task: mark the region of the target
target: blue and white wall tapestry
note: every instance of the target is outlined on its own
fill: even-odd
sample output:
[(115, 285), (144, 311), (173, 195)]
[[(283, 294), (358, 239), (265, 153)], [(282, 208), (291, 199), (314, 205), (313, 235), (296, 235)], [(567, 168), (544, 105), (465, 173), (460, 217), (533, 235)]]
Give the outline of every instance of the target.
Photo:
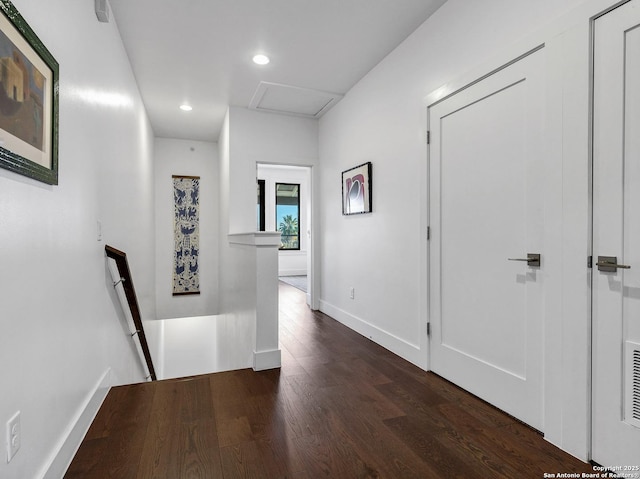
[(175, 212), (174, 217), (174, 246), (173, 295), (200, 294), (199, 275), (199, 186), (200, 178), (191, 176), (177, 176), (173, 175)]

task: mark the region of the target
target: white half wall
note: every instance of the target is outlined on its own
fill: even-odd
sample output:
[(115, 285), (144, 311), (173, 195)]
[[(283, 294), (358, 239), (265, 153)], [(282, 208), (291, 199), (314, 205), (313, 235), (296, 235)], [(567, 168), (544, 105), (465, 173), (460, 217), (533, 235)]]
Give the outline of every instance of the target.
[[(220, 166), (220, 314), (234, 314), (243, 303), (235, 288), (237, 278), (255, 278), (255, 263), (247, 263), (238, 252), (240, 247), (230, 245), (227, 234), (243, 234), (256, 231), (256, 185), (258, 164), (274, 164), (312, 167), (310, 192), (315, 209), (319, 203), (313, 170), (317, 168), (318, 154), (318, 121), (314, 120), (255, 111), (237, 107), (229, 107), (218, 142)], [(312, 223), (311, 236), (313, 242), (319, 233)], [(313, 263), (314, 252), (312, 243), (310, 259)], [(233, 257), (239, 257), (238, 262), (234, 261)]]
[[(220, 183), (219, 174), (218, 145), (214, 143), (160, 138), (155, 138), (155, 207), (156, 229), (156, 301), (157, 319), (163, 319), (214, 315), (218, 313), (219, 227), (219, 191)], [(174, 216), (173, 175), (200, 176), (200, 249), (199, 266), (201, 291), (199, 295), (172, 296), (174, 237)]]
[[(52, 463), (51, 477), (60, 477), (75, 448), (66, 441), (77, 424), (86, 427), (82, 419), (95, 413), (103, 387), (144, 380), (134, 346), (119, 315), (118, 304), (106, 266), (105, 243), (127, 252), (144, 321), (155, 316), (153, 134), (132, 72), (115, 23), (98, 23), (92, 2), (14, 0), (14, 5), (60, 64), (59, 186), (49, 186), (5, 170), (0, 170), (0, 286), (2, 309), (0, 316), (0, 358), (1, 364), (0, 425), (20, 409), (22, 428), (21, 448), (10, 463), (0, 460), (0, 476), (4, 479), (42, 478)], [(102, 230), (102, 240), (98, 240), (98, 221)]]
[(234, 324), (238, 324), (251, 331), (254, 347), (252, 361), (253, 367), (259, 369), (280, 366), (280, 356), (277, 335), (277, 261), (272, 261), (270, 253), (277, 259), (277, 251), (269, 251), (278, 243), (268, 244), (273, 233), (256, 233), (256, 184), (258, 163), (265, 163), (312, 166), (317, 162), (318, 124), (316, 120), (252, 111), (244, 108), (229, 107), (218, 142), (220, 169), (220, 315)]
[(252, 344), (253, 330), (253, 325), (250, 321), (238, 320), (238, 316), (232, 315), (216, 315), (160, 320), (155, 322), (163, 329), (163, 339), (162, 374), (159, 379), (177, 378), (181, 377), (247, 368), (251, 367), (254, 344)]

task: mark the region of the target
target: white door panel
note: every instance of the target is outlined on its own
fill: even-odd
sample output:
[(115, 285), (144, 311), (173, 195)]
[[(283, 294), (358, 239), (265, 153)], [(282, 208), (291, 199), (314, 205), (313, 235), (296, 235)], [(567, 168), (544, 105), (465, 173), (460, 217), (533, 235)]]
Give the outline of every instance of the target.
[(630, 269), (616, 268), (609, 273), (593, 269), (593, 459), (603, 465), (636, 468), (619, 471), (640, 474), (640, 2), (634, 0), (597, 19), (595, 23), (594, 59), (593, 202), (593, 244), (594, 260), (601, 256), (617, 257), (617, 264), (629, 265)]
[(431, 336), (431, 369), (536, 428), (542, 429), (542, 334), (543, 290), (541, 268), (528, 266), (526, 262), (509, 260), (526, 258), (528, 253), (543, 253), (543, 181), (541, 169), (544, 111), (543, 50), (539, 50), (430, 107), (428, 113), (431, 142), (429, 153), (430, 225), (433, 233), (430, 245), (429, 289)]

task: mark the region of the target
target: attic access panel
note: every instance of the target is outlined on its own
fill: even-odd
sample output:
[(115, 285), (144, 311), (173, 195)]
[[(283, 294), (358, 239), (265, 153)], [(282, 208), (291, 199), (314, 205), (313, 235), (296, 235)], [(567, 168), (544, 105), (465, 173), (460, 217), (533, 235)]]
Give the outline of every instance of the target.
[(311, 118), (319, 118), (344, 96), (343, 95), (315, 90), (268, 82), (261, 82), (258, 87), (249, 105), (249, 109), (301, 116)]

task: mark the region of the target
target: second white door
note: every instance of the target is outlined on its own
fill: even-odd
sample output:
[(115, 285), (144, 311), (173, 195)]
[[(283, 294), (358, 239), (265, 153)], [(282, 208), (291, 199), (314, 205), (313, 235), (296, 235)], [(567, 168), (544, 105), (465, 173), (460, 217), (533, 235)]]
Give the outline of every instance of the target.
[(592, 458), (599, 463), (615, 469), (623, 477), (640, 477), (640, 1), (634, 0), (595, 20), (594, 62), (593, 195), (593, 250), (596, 264), (593, 271), (593, 451)]
[[(429, 252), (429, 318), (431, 326), (430, 363), (432, 370), (539, 430), (543, 427), (542, 344), (544, 248), (543, 243), (544, 180), (542, 170), (544, 122), (544, 49), (539, 49), (427, 108), (431, 142), (429, 150), (429, 222), (432, 234)], [(527, 261), (533, 253), (541, 255), (541, 262)]]

